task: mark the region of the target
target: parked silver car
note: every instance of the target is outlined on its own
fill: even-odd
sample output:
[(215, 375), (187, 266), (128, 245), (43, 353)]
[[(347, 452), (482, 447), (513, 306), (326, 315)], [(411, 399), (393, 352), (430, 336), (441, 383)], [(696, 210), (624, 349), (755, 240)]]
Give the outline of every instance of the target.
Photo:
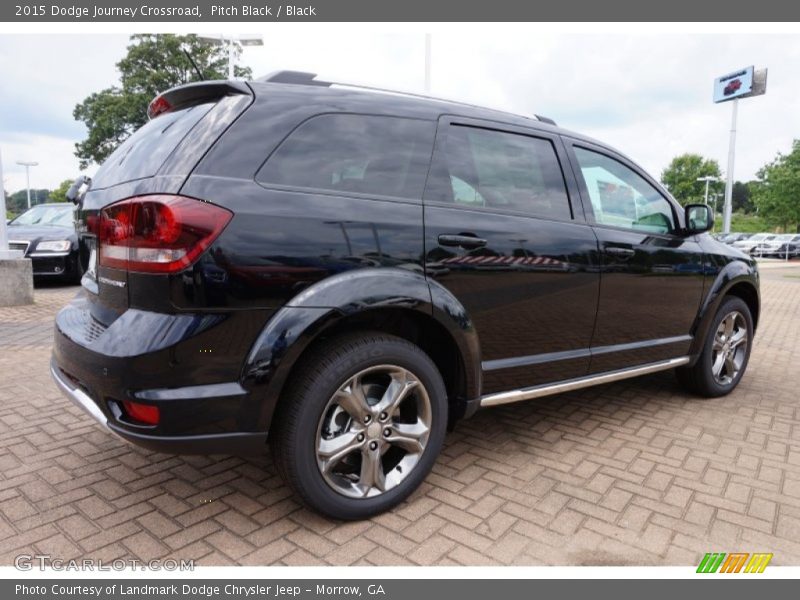
[(791, 258), (800, 255), (800, 234), (783, 234), (775, 237), (775, 239), (765, 243), (765, 246), (757, 249), (756, 253), (765, 256), (784, 258)]

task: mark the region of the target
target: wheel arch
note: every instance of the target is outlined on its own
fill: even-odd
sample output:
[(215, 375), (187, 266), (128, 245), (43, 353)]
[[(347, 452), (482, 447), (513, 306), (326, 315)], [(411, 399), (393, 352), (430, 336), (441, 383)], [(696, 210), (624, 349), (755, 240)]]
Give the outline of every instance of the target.
[(735, 296), (740, 298), (748, 305), (753, 319), (754, 330), (758, 323), (760, 315), (760, 298), (758, 278), (758, 274), (755, 267), (743, 261), (734, 261), (726, 265), (717, 275), (709, 287), (696, 320), (690, 352), (694, 362), (702, 349), (712, 322), (723, 299), (728, 296)]
[(448, 394), (450, 422), (471, 415), (478, 407), (481, 386), (480, 353), (477, 335), (462, 305), (443, 286), (427, 280), (420, 274), (401, 269), (365, 269), (335, 276), (322, 281), (301, 292), (271, 318), (262, 331), (250, 352), (242, 372), (242, 384), (257, 401), (257, 421), (259, 429), (268, 429), (282, 393), (292, 374), (318, 343), (342, 334), (361, 330), (388, 333), (415, 343), (428, 354), (442, 374)]
[(757, 328), (760, 315), (760, 300), (757, 288), (750, 281), (744, 280), (730, 286), (724, 295), (729, 295), (741, 298), (749, 307), (753, 321), (754, 330)]

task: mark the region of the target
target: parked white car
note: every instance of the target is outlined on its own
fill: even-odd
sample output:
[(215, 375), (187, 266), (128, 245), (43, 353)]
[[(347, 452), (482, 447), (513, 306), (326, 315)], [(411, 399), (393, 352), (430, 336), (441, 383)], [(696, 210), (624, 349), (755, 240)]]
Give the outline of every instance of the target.
[(777, 237), (775, 234), (760, 233), (752, 236), (744, 240), (734, 242), (732, 246), (746, 253), (751, 254), (758, 251), (762, 244), (765, 244), (773, 240)]

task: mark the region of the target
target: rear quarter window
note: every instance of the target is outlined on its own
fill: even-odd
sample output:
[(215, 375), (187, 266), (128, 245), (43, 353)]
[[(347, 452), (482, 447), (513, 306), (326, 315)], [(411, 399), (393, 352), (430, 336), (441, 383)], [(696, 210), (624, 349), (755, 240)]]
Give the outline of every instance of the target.
[(344, 194), (353, 193), (415, 199), (421, 198), (432, 150), (436, 122), (408, 118), (350, 114), (324, 114), (312, 118), (297, 127), (273, 152), (255, 178), (262, 184), (335, 191)]

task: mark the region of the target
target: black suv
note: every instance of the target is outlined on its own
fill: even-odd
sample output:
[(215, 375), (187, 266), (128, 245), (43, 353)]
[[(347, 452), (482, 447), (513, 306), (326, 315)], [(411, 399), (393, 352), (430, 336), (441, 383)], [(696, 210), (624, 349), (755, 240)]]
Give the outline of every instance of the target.
[(362, 518), (395, 506), (421, 483), (437, 458), (448, 426), (479, 409), (670, 369), (690, 391), (707, 397), (730, 393), (745, 371), (759, 314), (758, 273), (753, 259), (706, 236), (713, 217), (706, 205), (681, 206), (635, 163), (602, 143), (562, 130), (545, 117), (529, 118), (454, 102), (324, 82), (307, 73), (281, 72), (255, 82), (205, 82), (172, 89), (152, 101), (149, 121), (110, 156), (80, 199), (79, 226), (88, 261), (81, 294), (57, 315), (51, 374), (64, 393), (115, 434), (148, 449), (180, 453), (261, 453), (269, 440), (279, 472), (309, 506), (340, 519)]

